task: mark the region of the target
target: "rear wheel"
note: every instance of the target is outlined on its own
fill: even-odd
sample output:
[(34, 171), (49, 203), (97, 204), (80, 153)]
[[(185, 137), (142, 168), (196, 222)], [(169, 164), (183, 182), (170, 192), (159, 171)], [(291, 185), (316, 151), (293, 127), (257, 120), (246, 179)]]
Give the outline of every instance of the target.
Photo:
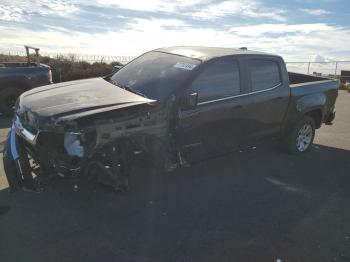
[(294, 154), (301, 154), (306, 152), (310, 149), (314, 139), (315, 133), (315, 123), (314, 119), (308, 116), (304, 116), (295, 126), (293, 129), (285, 139), (285, 145), (289, 153)]
[(13, 108), (15, 105), (17, 99), (20, 94), (23, 93), (23, 89), (22, 89), (18, 87), (7, 87), (1, 90), (0, 91), (0, 112), (4, 114), (5, 115), (9, 115), (13, 114)]

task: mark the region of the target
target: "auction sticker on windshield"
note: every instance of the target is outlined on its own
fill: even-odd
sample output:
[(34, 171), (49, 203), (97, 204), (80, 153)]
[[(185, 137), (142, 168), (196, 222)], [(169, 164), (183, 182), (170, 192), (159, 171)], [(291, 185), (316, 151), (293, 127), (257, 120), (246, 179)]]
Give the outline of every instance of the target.
[(193, 70), (196, 66), (196, 65), (188, 63), (181, 62), (177, 62), (174, 66), (176, 68), (178, 68), (188, 70)]

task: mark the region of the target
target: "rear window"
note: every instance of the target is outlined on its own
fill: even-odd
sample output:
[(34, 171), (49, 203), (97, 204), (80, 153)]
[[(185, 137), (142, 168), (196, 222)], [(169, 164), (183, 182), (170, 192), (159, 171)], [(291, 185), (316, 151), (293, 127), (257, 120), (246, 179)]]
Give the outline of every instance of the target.
[(251, 76), (252, 91), (259, 91), (268, 89), (276, 86), (281, 83), (280, 75), (279, 70), (279, 64), (275, 61), (258, 59), (254, 59), (249, 61), (250, 76)]
[(198, 92), (199, 102), (203, 102), (218, 99), (232, 96), (240, 94), (240, 82), (239, 67), (237, 62), (231, 58), (223, 59), (214, 63), (210, 65), (204, 70), (200, 74), (194, 81), (191, 86), (191, 90)]

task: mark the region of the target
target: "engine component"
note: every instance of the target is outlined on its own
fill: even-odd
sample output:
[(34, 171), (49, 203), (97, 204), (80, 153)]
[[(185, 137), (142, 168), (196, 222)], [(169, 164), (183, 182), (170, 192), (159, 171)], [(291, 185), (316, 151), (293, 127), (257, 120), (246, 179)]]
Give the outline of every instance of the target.
[(64, 135), (64, 146), (69, 156), (76, 156), (81, 158), (83, 157), (85, 152), (84, 148), (81, 144), (80, 138), (80, 134), (79, 133), (67, 132)]

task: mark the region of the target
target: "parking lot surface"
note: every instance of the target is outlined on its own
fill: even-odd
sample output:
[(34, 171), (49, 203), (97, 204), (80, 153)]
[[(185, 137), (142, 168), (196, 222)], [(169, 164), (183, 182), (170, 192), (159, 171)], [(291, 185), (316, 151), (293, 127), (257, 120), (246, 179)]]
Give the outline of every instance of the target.
[[(88, 188), (80, 184), (77, 190), (73, 190), (74, 180), (56, 181), (40, 194), (21, 192), (9, 193), (0, 161), (0, 261), (215, 261), (350, 261), (350, 94), (340, 91), (336, 107), (336, 119), (332, 126), (324, 126), (316, 132), (315, 145), (310, 152), (301, 156), (291, 156), (281, 151), (277, 143), (268, 143), (196, 164), (191, 167), (160, 175), (142, 166), (137, 167), (131, 180), (131, 192), (118, 195), (103, 187)], [(0, 152), (11, 121), (0, 117)]]

